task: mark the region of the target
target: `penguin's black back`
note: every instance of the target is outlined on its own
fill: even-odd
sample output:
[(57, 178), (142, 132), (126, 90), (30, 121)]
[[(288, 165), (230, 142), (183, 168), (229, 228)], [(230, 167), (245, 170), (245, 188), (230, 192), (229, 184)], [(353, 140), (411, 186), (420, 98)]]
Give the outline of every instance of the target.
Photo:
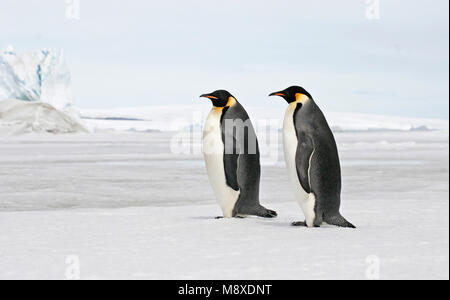
[[(234, 190), (240, 190), (241, 193), (239, 201), (247, 203), (259, 203), (259, 188), (261, 172), (259, 147), (255, 131), (247, 112), (238, 101), (232, 106), (224, 108), (221, 119), (222, 139), (225, 145), (224, 162), (227, 184)], [(236, 125), (230, 127), (230, 123)]]
[[(322, 211), (335, 214), (339, 212), (341, 188), (341, 170), (338, 151), (334, 136), (323, 113), (313, 100), (311, 99), (303, 105), (300, 102), (294, 115), (294, 123), (299, 142), (296, 158), (297, 169), (300, 181), (305, 191), (315, 194), (320, 203)], [(310, 159), (313, 152), (314, 154), (312, 160)], [(311, 168), (308, 167), (311, 162)]]

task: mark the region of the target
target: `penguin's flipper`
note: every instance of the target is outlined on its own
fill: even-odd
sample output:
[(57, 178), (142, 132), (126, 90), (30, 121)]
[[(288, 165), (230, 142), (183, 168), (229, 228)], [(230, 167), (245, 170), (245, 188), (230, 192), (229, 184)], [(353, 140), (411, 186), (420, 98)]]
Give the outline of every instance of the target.
[(224, 166), (227, 185), (236, 191), (239, 191), (238, 176), (238, 170), (239, 150), (237, 144), (236, 139), (233, 135), (233, 133), (225, 132), (224, 130), (223, 134), (223, 138), (225, 145), (224, 162)]
[(312, 161), (312, 155), (314, 154), (314, 150), (311, 140), (306, 138), (300, 142), (299, 142), (296, 155), (296, 159), (297, 173), (299, 180), (305, 192), (310, 193), (312, 192), (310, 184), (311, 180), (310, 179), (310, 168), (311, 170), (310, 164)]
[(224, 164), (226, 180), (227, 180), (227, 185), (236, 191), (239, 191), (238, 179), (237, 175), (238, 163), (239, 154), (225, 154), (224, 157)]

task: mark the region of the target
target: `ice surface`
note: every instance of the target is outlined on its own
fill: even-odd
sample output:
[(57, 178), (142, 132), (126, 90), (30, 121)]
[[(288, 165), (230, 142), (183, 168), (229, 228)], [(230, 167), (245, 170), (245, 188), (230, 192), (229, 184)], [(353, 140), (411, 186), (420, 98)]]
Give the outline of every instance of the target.
[(213, 220), (220, 212), (208, 182), (201, 155), (175, 155), (170, 152), (171, 133), (144, 133), (47, 136), (25, 136), (2, 138), (0, 145), (0, 229), (0, 279), (27, 278), (65, 279), (67, 256), (79, 256), (81, 279), (366, 279), (367, 257), (376, 256), (380, 261), (380, 279), (449, 279), (449, 132), (432, 131), (404, 132), (379, 132), (337, 132), (336, 136), (343, 164), (343, 214), (359, 228), (348, 230), (325, 226), (319, 229), (291, 228), (288, 223), (304, 219), (290, 192), (281, 150), (276, 163), (265, 163), (262, 172), (262, 203), (278, 211), (280, 218), (272, 220), (250, 218), (239, 220)]
[(0, 53), (0, 100), (13, 99), (18, 99), (26, 101), (38, 101), (50, 104), (56, 108), (62, 110), (69, 109), (73, 104), (73, 97), (71, 87), (71, 76), (62, 50), (49, 49), (33, 52), (18, 54), (11, 48)]

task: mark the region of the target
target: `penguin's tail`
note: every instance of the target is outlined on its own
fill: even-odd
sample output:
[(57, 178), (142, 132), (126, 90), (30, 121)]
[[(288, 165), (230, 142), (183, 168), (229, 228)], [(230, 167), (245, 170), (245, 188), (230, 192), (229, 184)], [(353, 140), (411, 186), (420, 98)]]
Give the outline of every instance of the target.
[(329, 224), (332, 225), (333, 225), (346, 228), (356, 228), (356, 226), (355, 226), (346, 220), (342, 215), (338, 213), (337, 215), (329, 216), (330, 217), (325, 216), (324, 221)]

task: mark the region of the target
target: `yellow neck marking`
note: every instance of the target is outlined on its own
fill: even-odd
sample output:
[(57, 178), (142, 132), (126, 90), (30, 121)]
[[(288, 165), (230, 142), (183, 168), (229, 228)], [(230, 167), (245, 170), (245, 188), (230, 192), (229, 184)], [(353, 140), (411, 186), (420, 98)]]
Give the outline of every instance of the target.
[(233, 107), (236, 103), (236, 99), (232, 97), (229, 97), (228, 101), (225, 107), (213, 107), (213, 109), (218, 110), (222, 110), (226, 107)]
[(303, 94), (299, 93), (298, 92), (295, 96), (296, 98), (296, 102), (294, 103), (302, 103), (303, 105), (309, 101), (310, 99), (309, 97)]

